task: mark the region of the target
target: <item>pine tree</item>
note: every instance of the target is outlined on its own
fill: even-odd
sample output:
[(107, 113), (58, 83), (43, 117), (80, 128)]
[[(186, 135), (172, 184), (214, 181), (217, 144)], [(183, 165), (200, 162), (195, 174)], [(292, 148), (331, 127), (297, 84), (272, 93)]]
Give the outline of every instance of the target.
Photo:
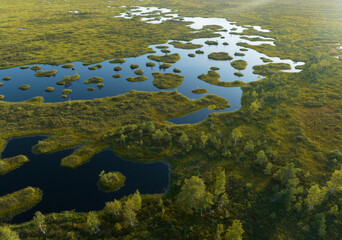
[(220, 171), (219, 172), (216, 176), (215, 189), (215, 196), (217, 197), (224, 193), (225, 192), (226, 182), (226, 175), (224, 170)]
[(126, 225), (129, 225), (133, 227), (137, 222), (135, 209), (134, 202), (131, 197), (130, 199), (129, 197), (125, 203), (123, 210), (123, 215), (124, 221)]
[(92, 232), (97, 233), (99, 230), (100, 232), (99, 225), (100, 225), (100, 221), (96, 213), (94, 212), (89, 212), (87, 218), (87, 225), (90, 229)]
[(233, 129), (232, 133), (232, 137), (234, 141), (234, 145), (236, 146), (238, 140), (242, 137), (242, 133), (240, 129), (238, 128), (234, 128), (236, 129)]
[(120, 215), (120, 214), (122, 210), (122, 206), (120, 201), (116, 200), (112, 201), (114, 202), (107, 202), (105, 206), (105, 209), (103, 210), (109, 214), (117, 216)]
[(308, 194), (306, 200), (308, 206), (308, 211), (310, 211), (312, 210), (314, 206), (321, 204), (324, 199), (326, 193), (326, 189), (325, 187), (321, 188), (316, 184), (315, 184), (309, 189)]
[(45, 217), (42, 213), (38, 211), (39, 212), (36, 212), (33, 220), (37, 228), (45, 235), (46, 233), (46, 229), (47, 227), (45, 221)]
[(328, 187), (330, 190), (330, 194), (332, 194), (337, 190), (341, 190), (342, 184), (342, 170), (335, 170), (335, 171), (332, 175), (329, 181), (328, 182)]
[(9, 227), (5, 226), (1, 226), (3, 227), (0, 227), (0, 239), (3, 240), (20, 240), (19, 236), (16, 232), (12, 231)]
[(242, 240), (242, 236), (244, 232), (242, 225), (243, 224), (239, 221), (241, 220), (234, 220), (232, 226), (229, 227), (225, 237), (225, 239), (230, 240)]

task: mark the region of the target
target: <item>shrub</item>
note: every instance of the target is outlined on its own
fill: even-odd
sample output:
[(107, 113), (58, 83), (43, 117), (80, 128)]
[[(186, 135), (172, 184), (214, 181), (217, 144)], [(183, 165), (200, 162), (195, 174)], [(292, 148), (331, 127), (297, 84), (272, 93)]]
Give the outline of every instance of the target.
[(11, 77), (7, 76), (3, 78), (4, 81), (8, 81), (11, 80)]
[(109, 63), (122, 63), (126, 62), (126, 60), (122, 58), (118, 58), (116, 59), (110, 60)]
[(23, 85), (18, 88), (21, 90), (27, 90), (31, 88), (29, 85)]
[(85, 81), (84, 83), (87, 84), (95, 84), (103, 82), (104, 79), (99, 77), (92, 77), (86, 80)]
[(62, 89), (62, 94), (67, 95), (72, 93), (72, 90), (70, 89), (64, 89), (63, 91)]
[(53, 92), (54, 90), (54, 88), (52, 87), (47, 87), (46, 89), (45, 87), (45, 92)]
[(99, 177), (98, 185), (99, 189), (106, 192), (113, 192), (118, 190), (123, 187), (125, 182), (126, 178), (122, 173), (118, 172), (111, 172), (105, 173), (105, 171), (102, 171), (99, 175), (100, 179)]
[(123, 68), (119, 66), (115, 66), (117, 67), (114, 67), (114, 71), (121, 71), (122, 69)]
[(53, 70), (40, 71), (36, 72), (35, 75), (37, 77), (46, 77), (55, 76), (57, 74), (57, 70), (51, 69)]
[(224, 52), (213, 52), (215, 53), (210, 53), (208, 56), (209, 59), (217, 60), (222, 61), (231, 60), (233, 59), (228, 53)]

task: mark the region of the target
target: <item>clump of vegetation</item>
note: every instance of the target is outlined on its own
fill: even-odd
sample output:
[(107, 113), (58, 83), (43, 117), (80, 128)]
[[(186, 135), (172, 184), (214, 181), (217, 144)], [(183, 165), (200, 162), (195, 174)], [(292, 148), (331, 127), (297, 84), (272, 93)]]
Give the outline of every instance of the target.
[(0, 221), (5, 222), (5, 221), (9, 221), (15, 216), (28, 210), (32, 208), (39, 203), (42, 199), (43, 193), (39, 188), (28, 187), (26, 188), (7, 195), (0, 197)]
[(234, 87), (241, 86), (245, 85), (245, 83), (241, 81), (237, 80), (232, 82), (227, 82), (221, 81), (219, 80), (220, 76), (220, 74), (215, 71), (211, 70), (207, 72), (209, 73), (207, 74), (203, 74), (197, 77), (199, 78), (199, 79), (211, 84), (214, 85), (226, 87)]
[(137, 64), (131, 64), (130, 67), (131, 69), (135, 69), (139, 68), (139, 65)]
[(72, 68), (75, 66), (72, 64), (65, 64), (61, 67), (64, 68)]
[(20, 90), (27, 90), (31, 88), (30, 85), (22, 85), (18, 87)]
[(175, 63), (181, 59), (181, 56), (177, 53), (173, 53), (175, 54), (170, 54), (162, 56), (156, 55), (150, 55), (147, 57), (151, 60), (159, 62), (170, 63)]
[(114, 74), (113, 77), (116, 78), (121, 78), (121, 74)]
[(57, 85), (63, 85), (76, 81), (80, 79), (80, 75), (76, 74), (75, 75), (69, 76), (63, 75), (63, 80), (56, 82)]
[(99, 174), (99, 178), (98, 185), (99, 189), (106, 192), (113, 192), (118, 190), (124, 186), (126, 178), (122, 173), (118, 172), (111, 172), (105, 173), (107, 172), (103, 171)]
[(114, 66), (114, 71), (121, 71), (122, 69), (122, 67), (120, 66), (116, 66), (115, 68)]
[(171, 42), (170, 44), (174, 46), (175, 48), (186, 49), (195, 49), (203, 47), (203, 45), (199, 44), (188, 43), (176, 42)]
[(246, 67), (247, 66), (247, 62), (244, 60), (236, 60), (232, 62), (231, 61), (231, 66), (238, 70), (244, 70)]
[(64, 100), (65, 99), (67, 98), (67, 94), (66, 96), (65, 94), (61, 96)]
[(233, 54), (235, 55), (233, 56), (246, 56), (244, 55), (246, 54), (237, 52)]
[(175, 68), (173, 70), (174, 73), (181, 73), (183, 71), (179, 70), (181, 69)]
[(153, 82), (154, 86), (155, 86), (160, 89), (172, 89), (177, 87), (181, 85), (184, 79), (184, 76), (178, 74), (172, 73), (162, 73), (154, 72), (156, 73), (152, 73), (152, 74), (154, 78)]
[(51, 69), (53, 70), (40, 71), (36, 72), (35, 75), (37, 77), (46, 77), (55, 76), (57, 74), (57, 70)]
[(161, 52), (166, 54), (171, 53), (171, 51), (167, 49), (162, 49)]
[(102, 68), (102, 65), (100, 64), (98, 64), (94, 66), (89, 66), (88, 69), (91, 70), (95, 70), (99, 68)]
[(231, 60), (233, 59), (228, 53), (224, 52), (213, 52), (215, 53), (210, 53), (208, 56), (209, 59), (218, 60), (222, 61)]
[(223, 42), (223, 46), (224, 45), (226, 46), (230, 44), (227, 42)]
[(148, 67), (154, 67), (156, 64), (153, 62), (147, 62), (146, 65)]
[(195, 57), (196, 55), (192, 53), (189, 53), (188, 56), (191, 57)]
[(247, 51), (249, 50), (245, 48), (241, 48), (240, 51)]
[(96, 89), (93, 87), (89, 87), (88, 86), (87, 91), (94, 91)]
[(52, 87), (47, 87), (46, 89), (45, 87), (45, 92), (53, 92), (54, 90), (54, 88)]
[(136, 70), (133, 72), (137, 75), (143, 75), (144, 73), (143, 68), (142, 70), (141, 68)]
[(31, 67), (31, 70), (36, 71), (41, 69), (41, 66), (35, 65)]
[(126, 78), (127, 81), (134, 82), (138, 82), (145, 81), (149, 78), (145, 76), (138, 76), (136, 77), (130, 77)]
[(260, 57), (260, 58), (264, 63), (268, 63), (273, 62), (273, 60), (263, 57)]
[(11, 77), (7, 76), (6, 76), (2, 79), (5, 81), (7, 81), (11, 80)]
[(156, 46), (157, 49), (165, 49), (169, 48), (169, 46), (161, 45), (160, 46)]
[(20, 167), (25, 163), (29, 162), (29, 160), (26, 156), (22, 155), (20, 155), (13, 157), (4, 159), (0, 159), (0, 175), (3, 175), (16, 169)]
[(238, 72), (234, 72), (234, 75), (239, 77), (243, 77), (244, 75), (242, 73)]
[(208, 90), (204, 88), (195, 88), (197, 89), (193, 89), (192, 92), (192, 93), (197, 94), (203, 94), (208, 92)]
[(212, 66), (210, 69), (214, 71), (220, 70), (220, 68), (218, 67)]
[(207, 40), (205, 43), (205, 44), (210, 45), (218, 45), (218, 42), (217, 41)]
[(117, 59), (110, 60), (109, 63), (124, 63), (127, 61), (125, 59), (121, 58), (115, 58)]
[(20, 69), (29, 69), (31, 67), (29, 66), (21, 66)]
[(63, 93), (61, 94), (68, 95), (72, 93), (72, 89), (63, 89), (62, 92)]
[(6, 97), (4, 95), (0, 95), (0, 100), (2, 100)]
[(257, 65), (253, 66), (254, 71), (253, 72), (253, 73), (265, 76), (270, 74), (273, 73), (283, 70), (287, 70), (291, 69), (291, 65), (287, 63), (268, 63), (270, 64), (261, 65)]
[(104, 87), (104, 84), (103, 83), (99, 83), (96, 85), (100, 88)]
[(100, 83), (104, 81), (104, 79), (100, 77), (92, 77), (90, 78), (84, 81), (86, 82), (83, 83), (88, 84), (95, 84)]
[(160, 67), (158, 68), (162, 69), (166, 69), (172, 67), (172, 65), (168, 63), (164, 63), (158, 66)]
[(198, 54), (204, 54), (204, 51), (200, 50), (196, 50), (195, 53)]

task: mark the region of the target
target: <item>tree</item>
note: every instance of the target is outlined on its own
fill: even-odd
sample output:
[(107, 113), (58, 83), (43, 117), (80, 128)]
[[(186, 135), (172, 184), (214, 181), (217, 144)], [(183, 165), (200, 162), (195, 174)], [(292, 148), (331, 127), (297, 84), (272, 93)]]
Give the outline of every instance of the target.
[(123, 214), (124, 222), (128, 225), (134, 226), (137, 222), (135, 209), (134, 202), (131, 197), (130, 199), (129, 197), (125, 203), (123, 210)]
[(99, 227), (100, 223), (100, 221), (96, 213), (94, 212), (89, 212), (87, 218), (87, 225), (90, 229), (92, 232), (96, 233), (100, 231)]
[(260, 150), (257, 155), (257, 162), (260, 166), (265, 167), (267, 165), (268, 161), (268, 159), (264, 151), (262, 150)]
[(229, 227), (226, 234), (226, 239), (229, 240), (242, 240), (242, 236), (244, 232), (241, 221), (239, 220), (234, 220), (232, 226)]
[(297, 178), (297, 176), (296, 175), (299, 170), (297, 167), (296, 169), (294, 163), (290, 163), (280, 169), (274, 174), (274, 178), (278, 181), (280, 181), (282, 185), (286, 185), (286, 184), (290, 179)]
[(120, 215), (120, 214), (122, 210), (122, 206), (120, 201), (116, 200), (112, 201), (114, 202), (107, 202), (105, 206), (105, 209), (104, 210), (109, 214), (117, 216)]
[(234, 140), (234, 144), (236, 147), (237, 142), (242, 136), (241, 130), (238, 128), (234, 128), (232, 132), (232, 137)]
[(37, 211), (34, 216), (33, 221), (37, 228), (45, 235), (46, 233), (46, 228), (47, 228), (45, 220), (45, 216), (39, 211)]
[(188, 136), (184, 133), (183, 133), (179, 140), (180, 144), (184, 147), (185, 147), (189, 140)]
[(222, 234), (224, 230), (223, 229), (223, 225), (222, 224), (218, 224), (217, 227), (217, 229), (214, 240), (221, 240), (222, 239), (221, 234)]
[(164, 133), (159, 129), (158, 128), (152, 136), (152, 138), (153, 140), (158, 142), (158, 143), (163, 139), (164, 135)]
[(9, 240), (20, 240), (19, 235), (15, 232), (11, 230), (8, 226), (3, 226), (1, 227), (0, 228), (0, 239)]
[(212, 197), (211, 194), (207, 194), (206, 189), (206, 187), (203, 180), (196, 176), (194, 176), (189, 179), (186, 179), (177, 198), (177, 202), (189, 213), (192, 213), (195, 209), (195, 211), (200, 210), (202, 214), (202, 208), (208, 208), (211, 204), (212, 206), (212, 200), (211, 202)]
[(329, 181), (328, 182), (328, 187), (330, 190), (330, 194), (332, 194), (336, 191), (334, 190), (340, 190), (340, 189), (342, 185), (342, 170), (335, 170), (335, 171), (332, 175)]
[(315, 184), (309, 189), (308, 194), (306, 200), (308, 207), (308, 211), (310, 211), (312, 210), (314, 206), (321, 204), (324, 199), (326, 193), (326, 189), (325, 187), (321, 188), (316, 184)]
[(142, 127), (142, 128), (144, 131), (153, 132), (155, 131), (155, 126), (153, 122), (151, 121), (147, 121), (149, 122), (145, 122)]
[(134, 205), (134, 210), (137, 211), (141, 209), (142, 203), (141, 194), (140, 196), (139, 190), (136, 190), (136, 191), (132, 197), (133, 205), (134, 203), (133, 207)]
[(215, 196), (217, 197), (224, 193), (225, 192), (226, 182), (226, 175), (224, 170), (220, 171), (219, 172), (216, 176), (215, 187)]
[(253, 114), (259, 110), (261, 106), (260, 102), (259, 102), (257, 98), (255, 101), (253, 101), (249, 108), (252, 114)]
[(201, 138), (201, 142), (202, 148), (205, 148), (208, 138), (208, 136), (204, 133), (206, 132), (202, 132), (201, 135), (200, 140)]

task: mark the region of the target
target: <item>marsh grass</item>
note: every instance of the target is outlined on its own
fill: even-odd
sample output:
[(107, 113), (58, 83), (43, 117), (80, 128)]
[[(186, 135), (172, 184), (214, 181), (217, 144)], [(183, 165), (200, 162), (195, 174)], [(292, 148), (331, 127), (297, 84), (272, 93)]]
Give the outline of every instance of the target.
[(41, 66), (39, 66), (35, 65), (31, 67), (31, 70), (36, 71), (41, 69)]
[(57, 70), (51, 69), (53, 70), (40, 71), (36, 72), (35, 75), (37, 77), (48, 77), (55, 76), (57, 74)]
[(159, 62), (170, 63), (175, 63), (181, 59), (181, 56), (177, 53), (173, 53), (175, 54), (170, 54), (162, 56), (156, 55), (150, 55), (147, 57), (151, 60)]
[(115, 58), (117, 59), (110, 60), (109, 63), (124, 63), (127, 61), (123, 58)]
[(139, 82), (148, 80), (148, 77), (144, 76), (138, 76), (136, 77), (130, 77), (126, 78), (127, 81), (132, 82)]
[(179, 70), (181, 69), (175, 68), (173, 70), (174, 73), (181, 73), (183, 71)]
[(208, 46), (214, 45), (218, 45), (218, 42), (217, 41), (207, 40), (206, 42), (205, 40), (205, 44), (210, 45)]
[(153, 62), (147, 62), (146, 65), (148, 67), (153, 67), (157, 65)]
[(31, 88), (30, 85), (22, 85), (18, 87), (20, 90), (27, 90)]
[(62, 92), (63, 95), (68, 95), (72, 93), (72, 89), (63, 89)]
[(45, 87), (45, 92), (53, 92), (55, 89), (52, 87), (47, 87), (46, 89)]
[(153, 82), (154, 86), (155, 86), (160, 89), (171, 89), (176, 88), (181, 85), (184, 79), (184, 76), (178, 74), (172, 73), (164, 73), (154, 72), (156, 73), (152, 73), (152, 74), (154, 78)]
[(142, 70), (141, 68), (136, 70), (133, 72), (137, 75), (143, 75), (144, 73), (143, 68)]
[(232, 82), (227, 82), (221, 81), (219, 80), (220, 76), (220, 74), (215, 71), (211, 70), (206, 74), (203, 74), (197, 77), (200, 79), (210, 84), (218, 86), (227, 87), (237, 87), (245, 85), (245, 83), (241, 81), (237, 80)]
[(29, 69), (31, 67), (29, 66), (21, 66), (20, 69)]
[(66, 64), (62, 65), (62, 68), (74, 68), (74, 65), (72, 64)]
[(84, 81), (86, 82), (83, 83), (88, 84), (95, 84), (100, 83), (104, 81), (104, 79), (100, 77), (92, 77), (90, 78)]
[(190, 53), (189, 52), (188, 56), (193, 58), (194, 56), (195, 58), (196, 54)]
[(29, 162), (29, 160), (26, 156), (22, 155), (20, 155), (13, 157), (4, 159), (0, 159), (0, 175), (3, 175), (8, 173), (20, 167), (24, 164), (28, 162)]
[(118, 172), (110, 172), (106, 173), (105, 171), (102, 171), (99, 175), (98, 185), (99, 189), (105, 192), (113, 192), (117, 191), (124, 186), (126, 178), (122, 173)]
[(171, 42), (170, 44), (174, 46), (175, 48), (184, 49), (197, 49), (203, 47), (203, 45), (199, 44), (188, 43), (176, 42)]
[(236, 60), (232, 62), (231, 61), (231, 66), (238, 70), (244, 70), (246, 67), (247, 66), (247, 62), (244, 60)]
[(200, 50), (196, 50), (195, 53), (198, 54), (204, 54), (204, 51)]
[(237, 52), (233, 54), (235, 55), (233, 56), (246, 56), (244, 55), (246, 54)]
[(212, 52), (214, 53), (210, 53), (208, 56), (209, 59), (223, 61), (231, 60), (233, 59), (228, 53), (224, 52)]
[(137, 64), (131, 64), (130, 67), (132, 70), (135, 69), (139, 68), (139, 65)]
[(88, 86), (87, 91), (94, 91), (96, 89), (93, 87), (89, 87)]
[(172, 65), (168, 63), (164, 63), (158, 66), (160, 67), (158, 68), (162, 69), (166, 69), (172, 67)]
[(115, 68), (114, 66), (114, 71), (121, 71), (122, 69), (122, 67), (120, 66), (116, 66)]
[(11, 80), (11, 77), (7, 76), (5, 76), (5, 78), (4, 76), (2, 80), (7, 81)]
[(4, 95), (0, 95), (0, 100), (2, 100), (6, 97)]
[(56, 82), (57, 85), (63, 85), (76, 81), (80, 79), (80, 75), (76, 74), (71, 76), (63, 75), (63, 80)]
[(121, 78), (121, 74), (115, 74), (114, 73), (113, 78)]
[(197, 89), (193, 89), (192, 92), (192, 93), (197, 94), (203, 94), (208, 92), (208, 90), (204, 88), (195, 88)]

